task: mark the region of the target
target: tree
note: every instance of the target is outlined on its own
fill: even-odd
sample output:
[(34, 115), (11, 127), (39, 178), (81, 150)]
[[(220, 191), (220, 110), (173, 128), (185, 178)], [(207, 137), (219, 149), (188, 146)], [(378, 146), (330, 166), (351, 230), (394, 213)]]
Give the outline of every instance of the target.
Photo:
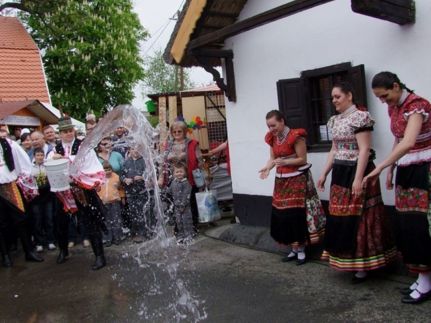
[(54, 105), (63, 107), (64, 111), (77, 118), (83, 118), (90, 109), (99, 115), (116, 105), (130, 102), (133, 97), (133, 87), (144, 75), (142, 60), (139, 55), (139, 42), (147, 38), (147, 33), (141, 25), (138, 17), (132, 10), (132, 0), (22, 0), (15, 7), (25, 12), (21, 16), (41, 50), (51, 96)]
[[(157, 93), (177, 92), (178, 91), (192, 88), (194, 85), (190, 79), (189, 72), (186, 70), (181, 71), (180, 67), (167, 64), (163, 58), (163, 51), (158, 50), (144, 63), (145, 77), (143, 81), (144, 87), (144, 96), (148, 94)], [(183, 85), (181, 88), (181, 72), (183, 73)]]

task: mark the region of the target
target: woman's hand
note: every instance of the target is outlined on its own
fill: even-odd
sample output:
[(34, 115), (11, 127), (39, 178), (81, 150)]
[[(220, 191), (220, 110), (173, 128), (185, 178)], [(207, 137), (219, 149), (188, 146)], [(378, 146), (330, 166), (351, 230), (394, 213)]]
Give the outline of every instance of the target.
[(52, 157), (52, 159), (56, 160), (64, 158), (63, 156), (57, 153), (54, 153)]
[(280, 158), (276, 158), (274, 161), (275, 166), (277, 167), (282, 166), (286, 166), (288, 164), (288, 160), (286, 159)]
[(394, 186), (393, 183), (393, 171), (392, 166), (390, 169), (389, 167), (386, 178), (386, 183), (385, 183), (387, 191), (388, 190), (392, 190)]
[(317, 182), (317, 189), (321, 192), (323, 192), (325, 189), (326, 175), (321, 175)]
[(268, 176), (270, 172), (270, 170), (266, 167), (265, 167), (260, 170), (259, 171), (260, 175), (258, 176), (262, 179), (266, 179)]
[(363, 178), (362, 183), (362, 187), (364, 188), (371, 182), (373, 186), (377, 181), (379, 176), (383, 169), (379, 166), (377, 166), (373, 171)]
[(125, 180), (124, 178), (124, 182), (126, 185), (130, 185), (133, 181), (133, 179), (131, 178), (126, 178)]
[(352, 185), (352, 194), (356, 196), (360, 196), (362, 194), (363, 190), (362, 181), (360, 180), (355, 179)]

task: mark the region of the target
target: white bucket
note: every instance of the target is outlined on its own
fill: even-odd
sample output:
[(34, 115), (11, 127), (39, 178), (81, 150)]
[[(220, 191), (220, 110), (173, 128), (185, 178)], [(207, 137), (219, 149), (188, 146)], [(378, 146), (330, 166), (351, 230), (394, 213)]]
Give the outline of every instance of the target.
[(49, 160), (45, 162), (45, 166), (52, 193), (55, 192), (64, 191), (70, 189), (69, 166), (69, 159), (58, 159), (56, 160)]

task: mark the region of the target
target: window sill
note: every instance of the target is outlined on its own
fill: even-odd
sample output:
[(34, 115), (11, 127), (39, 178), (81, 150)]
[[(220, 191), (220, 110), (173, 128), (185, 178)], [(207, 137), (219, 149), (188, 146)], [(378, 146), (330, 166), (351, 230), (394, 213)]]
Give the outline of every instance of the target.
[(307, 151), (310, 152), (328, 152), (331, 150), (332, 144), (333, 143), (330, 143), (326, 144), (318, 144), (310, 145), (307, 147)]

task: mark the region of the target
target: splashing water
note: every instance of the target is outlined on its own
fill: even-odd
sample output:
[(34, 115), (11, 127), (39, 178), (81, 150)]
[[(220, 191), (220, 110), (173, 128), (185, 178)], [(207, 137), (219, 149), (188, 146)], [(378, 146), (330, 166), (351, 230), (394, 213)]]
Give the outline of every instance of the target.
[[(166, 220), (158, 186), (155, 160), (160, 160), (158, 153), (154, 148), (154, 130), (141, 112), (130, 105), (121, 105), (108, 112), (82, 143), (74, 162), (71, 166), (70, 173), (76, 174), (81, 165), (85, 162), (85, 156), (90, 150), (95, 148), (102, 139), (110, 134), (118, 127), (124, 127), (129, 131), (125, 141), (126, 145), (134, 147), (144, 159), (146, 168), (145, 167), (144, 179), (146, 184), (147, 196), (152, 197), (151, 203), (146, 203), (142, 210), (141, 216), (147, 217), (150, 208), (156, 221), (146, 221), (146, 231), (151, 233), (152, 238), (139, 245), (133, 258), (137, 264), (137, 269), (142, 277), (142, 282), (135, 282), (135, 288), (146, 295), (141, 295), (145, 300), (136, 306), (130, 306), (142, 319), (154, 321), (177, 322), (183, 321), (196, 322), (206, 319), (207, 315), (203, 305), (204, 301), (198, 299), (188, 289), (186, 280), (179, 277), (178, 269), (187, 258), (189, 248), (177, 246), (175, 238), (169, 233), (165, 224)], [(112, 277), (121, 284), (125, 280), (119, 278), (116, 272)], [(130, 257), (134, 252), (123, 253), (123, 257)], [(145, 280), (145, 289), (138, 285)], [(157, 298), (157, 301), (150, 302), (150, 297)]]

